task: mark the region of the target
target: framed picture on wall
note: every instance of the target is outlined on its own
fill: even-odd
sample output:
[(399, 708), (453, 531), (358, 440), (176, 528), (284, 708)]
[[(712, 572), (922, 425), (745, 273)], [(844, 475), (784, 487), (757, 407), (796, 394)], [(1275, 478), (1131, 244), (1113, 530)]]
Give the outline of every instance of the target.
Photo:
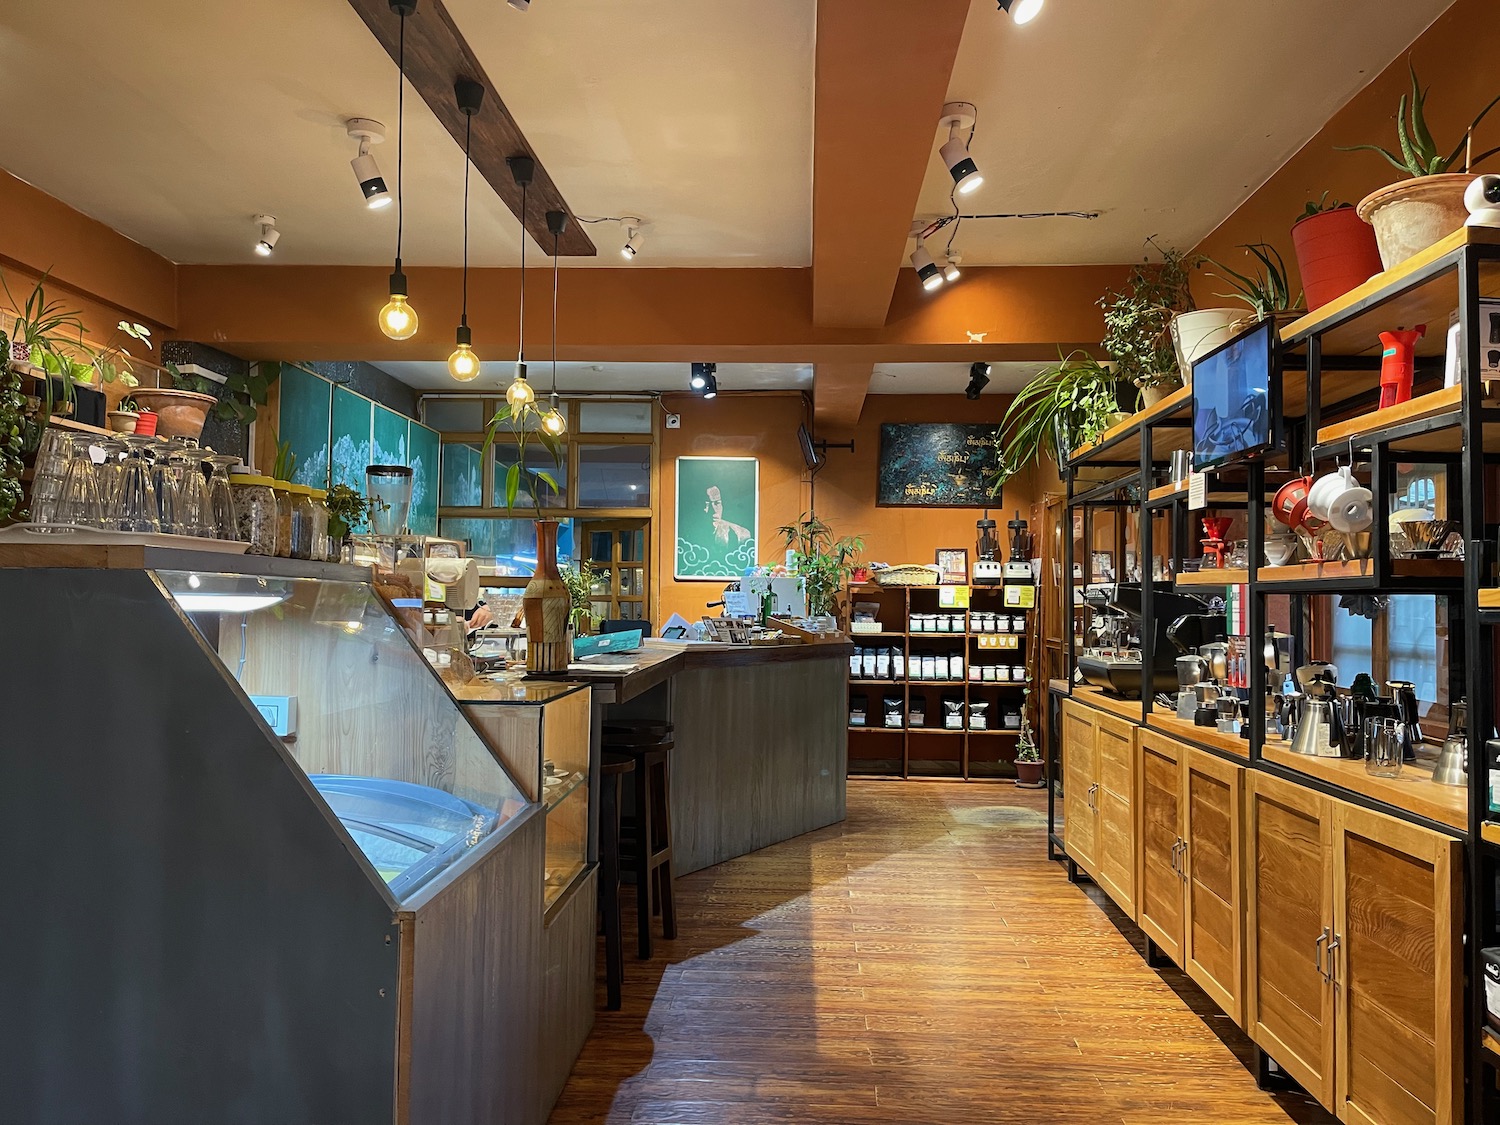
[(679, 457), (676, 463), (676, 543), (674, 555), (674, 578), (678, 580), (729, 580), (741, 578), (747, 568), (757, 565), (757, 540), (759, 493), (758, 459), (746, 457)]
[(999, 507), (1004, 503), (996, 482), (1002, 464), (998, 426), (992, 424), (928, 423), (883, 423), (880, 428), (880, 457), (877, 472), (876, 505), (887, 507)]
[(935, 563), (941, 572), (940, 585), (966, 585), (968, 581), (968, 548), (955, 548), (953, 549), (937, 549)]

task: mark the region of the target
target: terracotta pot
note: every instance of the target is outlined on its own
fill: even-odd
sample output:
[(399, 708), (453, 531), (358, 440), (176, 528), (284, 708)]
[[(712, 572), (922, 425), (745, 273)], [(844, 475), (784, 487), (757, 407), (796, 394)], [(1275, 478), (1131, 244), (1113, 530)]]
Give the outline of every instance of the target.
[(1179, 385), (1168, 383), (1166, 384), (1152, 384), (1140, 388), (1142, 409), (1148, 409), (1157, 404), (1169, 395), (1179, 389)]
[(1404, 180), (1373, 192), (1357, 205), (1358, 216), (1373, 227), (1383, 265), (1389, 270), (1462, 228), (1469, 214), (1463, 200), (1465, 191), (1474, 177), (1464, 174), (1448, 173)]
[(134, 412), (115, 410), (108, 412), (107, 417), (110, 430), (121, 433), (135, 433), (140, 415)]
[(200, 437), (208, 412), (218, 402), (213, 396), (194, 392), (165, 389), (136, 389), (130, 394), (142, 411), (151, 410), (158, 415), (157, 432), (160, 436), (190, 438), (196, 440)]
[(1314, 310), (1338, 298), (1382, 271), (1381, 257), (1374, 230), (1354, 207), (1344, 207), (1304, 217), (1296, 222), (1291, 231), (1296, 259), (1308, 309)]
[(523, 613), (527, 637), (527, 670), (531, 673), (556, 673), (565, 671), (572, 655), (568, 629), (571, 606), (570, 594), (557, 566), (557, 547), (558, 523), (554, 520), (535, 520), (538, 558), (537, 569), (523, 593)]
[(153, 436), (157, 435), (158, 416), (155, 412), (143, 409), (139, 411), (134, 432), (141, 436)]
[(1017, 773), (1016, 785), (1027, 787), (1040, 787), (1043, 782), (1044, 763), (1039, 761), (1035, 762), (1015, 761)]

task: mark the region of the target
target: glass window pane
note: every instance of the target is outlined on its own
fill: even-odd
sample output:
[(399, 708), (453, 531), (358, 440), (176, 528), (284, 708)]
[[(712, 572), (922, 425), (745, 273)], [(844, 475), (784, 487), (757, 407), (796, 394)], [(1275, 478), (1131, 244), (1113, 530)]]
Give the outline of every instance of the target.
[(612, 608), (611, 602), (604, 600), (596, 600), (591, 602), (591, 615), (601, 620), (609, 618)]
[(635, 568), (623, 568), (619, 571), (620, 595), (626, 597), (642, 597), (644, 592), (643, 570)]
[(583, 433), (632, 433), (648, 434), (652, 432), (652, 416), (653, 404), (649, 402), (584, 401), (579, 406), (579, 430)]
[(613, 535), (608, 532), (591, 532), (590, 537), (590, 557), (593, 562), (612, 563)]
[(621, 532), (621, 562), (639, 562), (644, 561), (644, 537), (645, 533), (643, 529)]
[[(532, 442), (527, 445), (515, 503), (516, 510), (535, 507), (539, 495), (543, 509), (567, 506), (566, 454), (560, 464), (555, 462), (551, 454), (538, 443)], [(516, 457), (516, 446), (497, 442), (494, 448), (494, 506), (504, 508), (505, 504), (507, 474)], [(556, 490), (538, 475), (544, 472), (556, 486)]]
[(620, 604), (620, 618), (626, 620), (639, 620), (643, 618), (643, 610), (642, 603), (638, 602), (630, 602), (622, 601)]
[(427, 425), (442, 432), (476, 433), (484, 430), (487, 420), (482, 399), (475, 397), (455, 399), (428, 399), (423, 402), (423, 419)]
[[(439, 534), (444, 537), (464, 541), (469, 554), (477, 558), (482, 567), (493, 567), (497, 576), (530, 577), (536, 570), (536, 541), (534, 523), (530, 518), (491, 517), (487, 518), (460, 517), (441, 519)], [(574, 555), (573, 521), (561, 519), (558, 536), (558, 562), (567, 563)]]
[(440, 505), (458, 507), (479, 507), (482, 503), (482, 473), (483, 453), (477, 446), (463, 443), (444, 443), (442, 447)]
[(159, 580), (212, 649), (223, 645), (226, 666), (257, 708), (276, 708), (281, 697), (296, 698), (296, 738), (283, 744), (399, 902), (407, 899), (442, 872), (464, 861), (478, 843), (525, 808), (525, 798), (462, 715), (445, 687), (367, 583), (329, 580), (255, 578), (242, 575), (159, 571)]
[(647, 445), (582, 445), (580, 449), (578, 507), (600, 507), (623, 508), (650, 507), (650, 466), (651, 448)]

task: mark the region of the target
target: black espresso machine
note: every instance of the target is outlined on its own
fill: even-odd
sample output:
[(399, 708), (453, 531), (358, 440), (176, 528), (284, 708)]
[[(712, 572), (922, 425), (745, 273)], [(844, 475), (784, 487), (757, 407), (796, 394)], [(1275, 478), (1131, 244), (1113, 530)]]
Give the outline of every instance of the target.
[[(1138, 584), (1119, 583), (1102, 599), (1106, 610), (1122, 615), (1131, 625), (1137, 642), (1134, 646), (1117, 648), (1108, 653), (1081, 653), (1078, 657), (1078, 671), (1084, 681), (1110, 694), (1126, 698), (1140, 698), (1142, 684), (1141, 653), (1147, 639), (1140, 636), (1142, 590)], [(1148, 687), (1152, 693), (1176, 691), (1178, 686), (1176, 661), (1181, 649), (1166, 635), (1170, 624), (1183, 615), (1203, 613), (1209, 606), (1205, 600), (1194, 595), (1155, 590), (1153, 600), (1154, 636), (1150, 638), (1151, 668)]]

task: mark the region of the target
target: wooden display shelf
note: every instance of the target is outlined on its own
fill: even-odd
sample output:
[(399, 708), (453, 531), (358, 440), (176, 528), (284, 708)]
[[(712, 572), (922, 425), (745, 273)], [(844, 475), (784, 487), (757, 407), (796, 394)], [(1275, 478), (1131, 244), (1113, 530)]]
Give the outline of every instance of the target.
[[(1274, 567), (1260, 567), (1255, 577), (1260, 584), (1267, 585), (1314, 580), (1343, 580), (1371, 577), (1374, 573), (1374, 559), (1361, 559), (1349, 561), (1316, 563), (1310, 562)], [(1406, 579), (1461, 579), (1463, 575), (1463, 559), (1396, 559), (1391, 562), (1391, 576)]]
[(951, 736), (962, 735), (969, 732), (962, 728), (953, 729), (941, 727), (913, 727), (909, 726), (904, 729), (910, 734), (933, 734)]
[[(1282, 332), (1284, 342), (1321, 332), (1323, 356), (1379, 356), (1382, 347), (1377, 332), (1391, 326), (1427, 324), (1430, 330), (1417, 344), (1416, 353), (1423, 356), (1443, 355), (1446, 345), (1445, 328), (1449, 314), (1459, 305), (1456, 269), (1413, 285), (1411, 279), (1432, 264), (1467, 245), (1500, 245), (1500, 230), (1465, 226), (1437, 243), (1287, 326)], [(1500, 271), (1480, 269), (1480, 297), (1500, 297)], [(1364, 305), (1364, 314), (1353, 312)], [(1371, 330), (1377, 321), (1381, 329)]]
[(905, 684), (906, 680), (884, 679), (871, 679), (850, 677), (848, 682), (850, 687), (869, 686), (900, 686)]
[(1223, 733), (1212, 727), (1201, 727), (1192, 722), (1181, 719), (1173, 713), (1156, 709), (1148, 719), (1148, 729), (1153, 729), (1179, 740), (1218, 750), (1242, 759), (1249, 759), (1249, 740), (1236, 735)]
[(904, 637), (908, 635), (907, 633), (902, 631), (883, 630), (872, 632), (849, 632), (848, 636), (851, 641), (856, 643), (865, 638), (875, 637), (880, 638)]
[(1481, 1045), (1489, 1057), (1492, 1065), (1500, 1067), (1500, 1035), (1486, 1026), (1481, 1032)]
[(1481, 838), (1488, 842), (1500, 846), (1500, 822), (1489, 820), (1485, 820), (1481, 825)]
[(1321, 445), (1351, 442), (1358, 446), (1367, 436), (1400, 424), (1419, 420), (1454, 411), (1461, 406), (1463, 397), (1462, 387), (1455, 386), (1415, 397), (1406, 402), (1388, 408), (1362, 414), (1354, 418), (1322, 427), (1318, 430), (1317, 443)]
[(1478, 590), (1478, 608), (1491, 610), (1500, 609), (1500, 588), (1492, 587)]
[(1210, 568), (1194, 572), (1186, 572), (1178, 574), (1173, 581), (1175, 586), (1221, 586), (1247, 584), (1250, 580), (1249, 569), (1229, 568)]
[[(1176, 497), (1185, 497), (1189, 490), (1189, 482), (1185, 480), (1176, 484), (1167, 484), (1151, 489), (1147, 495), (1147, 502), (1153, 504)], [(1242, 506), (1247, 503), (1247, 495), (1222, 492), (1208, 492), (1205, 497), (1206, 503), (1209, 507), (1220, 505), (1238, 504)], [(1211, 474), (1215, 470), (1208, 470)]]
[(1083, 704), (1134, 722), (1139, 723), (1141, 716), (1141, 701), (1137, 699), (1126, 699), (1106, 694), (1103, 690), (1093, 686), (1080, 684), (1074, 687), (1071, 697)]
[(848, 725), (847, 730), (851, 732), (874, 732), (892, 734), (905, 734), (905, 727), (864, 726)]
[(1397, 778), (1378, 778), (1367, 773), (1363, 761), (1343, 758), (1321, 758), (1291, 753), (1284, 742), (1267, 741), (1262, 750), (1262, 758), (1278, 765), (1319, 779), (1459, 830), (1467, 830), (1467, 788), (1439, 785), (1431, 780), (1434, 766), (1430, 761), (1407, 762)]
[(1072, 461), (1085, 461), (1089, 455), (1095, 451), (1108, 446), (1142, 426), (1174, 417), (1178, 412), (1191, 407), (1192, 392), (1190, 387), (1181, 387), (1171, 393), (1148, 409), (1135, 413), (1106, 430), (1093, 442), (1087, 444), (1073, 453)]

